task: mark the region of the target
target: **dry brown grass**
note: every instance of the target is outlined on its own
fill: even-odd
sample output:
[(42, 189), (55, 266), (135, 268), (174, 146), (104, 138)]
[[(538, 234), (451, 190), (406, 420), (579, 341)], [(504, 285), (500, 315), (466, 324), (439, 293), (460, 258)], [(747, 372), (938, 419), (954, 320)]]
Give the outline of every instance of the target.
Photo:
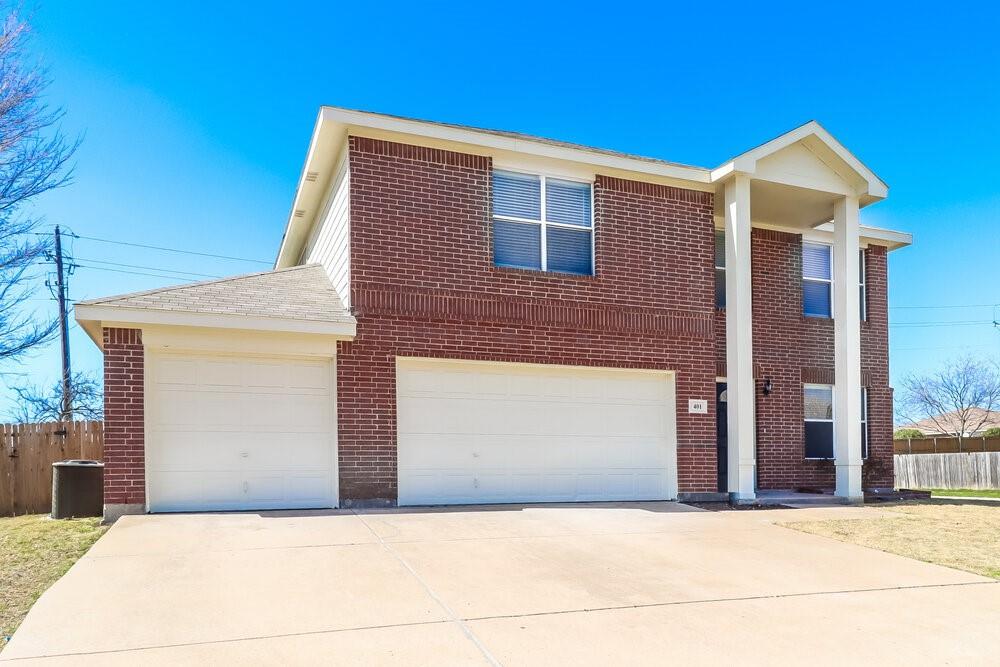
[(53, 520), (44, 515), (30, 515), (15, 517), (0, 517), (0, 651), (38, 597), (76, 562), (105, 531), (97, 518), (89, 519)]
[(965, 501), (932, 500), (926, 501), (879, 505), (878, 509), (891, 511), (869, 519), (833, 520), (782, 523), (787, 527), (916, 559), (1000, 579), (1000, 503)]

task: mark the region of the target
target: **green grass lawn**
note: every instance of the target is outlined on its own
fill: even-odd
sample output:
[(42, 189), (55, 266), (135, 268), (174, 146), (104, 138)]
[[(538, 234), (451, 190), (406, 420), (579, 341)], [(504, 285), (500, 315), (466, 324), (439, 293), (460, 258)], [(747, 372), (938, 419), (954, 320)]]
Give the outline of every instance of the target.
[(46, 515), (29, 515), (14, 517), (0, 517), (0, 651), (39, 596), (77, 561), (104, 532), (99, 518), (60, 520), (52, 520)]
[(930, 489), (932, 497), (939, 496), (966, 497), (1000, 498), (1000, 490), (955, 489)]

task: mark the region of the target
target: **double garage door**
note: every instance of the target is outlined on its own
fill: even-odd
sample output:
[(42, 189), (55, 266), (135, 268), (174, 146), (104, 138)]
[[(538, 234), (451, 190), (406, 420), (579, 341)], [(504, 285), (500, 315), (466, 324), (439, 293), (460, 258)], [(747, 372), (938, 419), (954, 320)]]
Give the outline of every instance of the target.
[(397, 361), (397, 417), (399, 500), (400, 505), (481, 503), (675, 499), (676, 495), (676, 455), (674, 382), (671, 373), (540, 365), (401, 359)]
[[(398, 501), (400, 505), (670, 499), (676, 497), (676, 438), (673, 374), (662, 372), (400, 358), (397, 362)], [(322, 508), (337, 506), (335, 381), (332, 360), (283, 357), (229, 356), (152, 350), (147, 367), (146, 434), (147, 493), (150, 511)]]

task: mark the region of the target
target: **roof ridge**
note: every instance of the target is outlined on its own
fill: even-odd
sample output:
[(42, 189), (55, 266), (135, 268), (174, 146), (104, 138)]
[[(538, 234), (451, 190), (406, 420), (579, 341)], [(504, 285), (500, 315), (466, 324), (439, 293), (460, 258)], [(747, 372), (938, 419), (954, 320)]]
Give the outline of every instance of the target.
[(402, 121), (420, 123), (505, 137), (547, 144), (612, 156), (623, 157), (653, 163), (705, 172), (710, 172), (712, 168), (673, 161), (667, 159), (585, 144), (517, 131), (489, 128), (446, 121), (439, 121), (369, 110), (323, 104), (320, 108), (351, 113), (365, 114)]
[(322, 266), (317, 263), (310, 263), (288, 267), (219, 278), (185, 283), (163, 287), (80, 301), (76, 301), (76, 305), (99, 305), (130, 298), (155, 294), (190, 288), (224, 283), (242, 279), (274, 274), (282, 273)]

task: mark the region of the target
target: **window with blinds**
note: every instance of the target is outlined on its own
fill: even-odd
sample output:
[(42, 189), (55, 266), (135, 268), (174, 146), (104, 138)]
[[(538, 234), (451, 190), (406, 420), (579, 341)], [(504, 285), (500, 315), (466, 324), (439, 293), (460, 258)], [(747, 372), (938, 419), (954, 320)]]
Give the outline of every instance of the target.
[(494, 262), (497, 266), (584, 275), (594, 275), (593, 240), (592, 190), (590, 183), (516, 172), (496, 170), (493, 174), (493, 246)]
[(808, 317), (832, 318), (832, 247), (824, 244), (806, 242), (802, 244), (802, 264), (803, 314)]

